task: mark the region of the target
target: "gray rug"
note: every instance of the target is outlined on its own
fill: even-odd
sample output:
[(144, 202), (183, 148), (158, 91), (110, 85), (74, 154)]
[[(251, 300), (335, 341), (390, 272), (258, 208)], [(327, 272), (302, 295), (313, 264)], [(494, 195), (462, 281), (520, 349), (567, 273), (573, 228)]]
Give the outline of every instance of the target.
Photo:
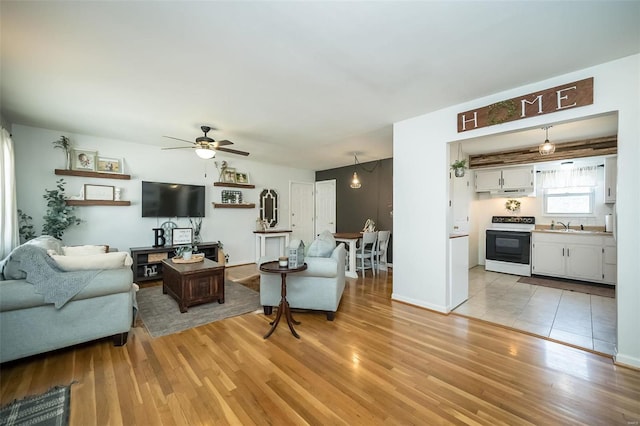
[(70, 386), (57, 386), (40, 395), (28, 397), (23, 399), (9, 404), (0, 410), (0, 425), (23, 425), (60, 426), (69, 424), (70, 390)]
[(217, 301), (200, 305), (189, 307), (187, 312), (181, 314), (177, 303), (170, 295), (162, 293), (162, 286), (157, 286), (141, 288), (137, 294), (137, 299), (140, 317), (149, 333), (154, 338), (171, 334), (216, 321), (258, 310), (260, 308), (259, 293), (239, 284), (229, 281), (225, 281), (225, 303), (220, 305)]

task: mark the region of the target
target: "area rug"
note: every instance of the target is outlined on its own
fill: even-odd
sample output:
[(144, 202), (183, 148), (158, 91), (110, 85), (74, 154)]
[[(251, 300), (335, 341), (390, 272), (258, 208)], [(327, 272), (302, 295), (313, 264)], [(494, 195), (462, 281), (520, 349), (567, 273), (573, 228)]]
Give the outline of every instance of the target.
[(18, 401), (15, 401), (0, 409), (0, 425), (14, 426), (23, 425), (27, 425), (60, 426), (69, 424), (70, 402), (70, 386), (57, 386), (40, 395), (30, 396)]
[(615, 298), (615, 288), (616, 287), (596, 284), (587, 284), (583, 282), (558, 278), (544, 277), (521, 277), (518, 281), (519, 283), (523, 283), (548, 287), (571, 291), (589, 294), (606, 297)]
[(241, 279), (240, 279), (233, 281), (235, 282), (253, 290), (259, 292), (260, 290), (260, 275), (256, 275)]
[(255, 311), (260, 308), (259, 293), (239, 284), (229, 281), (225, 281), (225, 303), (221, 304), (215, 302), (189, 307), (187, 312), (181, 314), (177, 303), (174, 298), (167, 294), (162, 294), (162, 285), (150, 287), (141, 288), (137, 294), (137, 300), (141, 319), (149, 333), (154, 338), (171, 334), (209, 323)]

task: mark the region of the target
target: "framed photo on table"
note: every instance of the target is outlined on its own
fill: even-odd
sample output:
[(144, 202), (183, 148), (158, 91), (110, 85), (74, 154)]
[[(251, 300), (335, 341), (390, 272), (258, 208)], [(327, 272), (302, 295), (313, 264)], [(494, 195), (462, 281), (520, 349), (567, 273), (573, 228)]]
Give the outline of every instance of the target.
[(115, 186), (100, 185), (84, 184), (84, 200), (113, 201), (115, 198)]
[(172, 245), (188, 245), (192, 244), (193, 238), (193, 228), (174, 228), (172, 232)]
[(72, 149), (72, 170), (83, 170), (96, 171), (96, 158), (97, 152), (83, 149)]
[(118, 158), (114, 158), (102, 157), (98, 156), (96, 164), (96, 171), (101, 172), (107, 173), (122, 174), (123, 172), (123, 163), (122, 159)]

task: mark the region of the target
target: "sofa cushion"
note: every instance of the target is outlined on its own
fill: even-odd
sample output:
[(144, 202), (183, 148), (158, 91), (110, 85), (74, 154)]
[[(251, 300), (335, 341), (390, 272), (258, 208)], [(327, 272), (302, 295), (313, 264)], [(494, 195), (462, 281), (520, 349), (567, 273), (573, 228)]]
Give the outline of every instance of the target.
[(327, 257), (331, 256), (332, 252), (336, 247), (336, 242), (334, 237), (332, 233), (328, 231), (323, 231), (311, 244), (307, 253), (307, 257)]
[(84, 245), (80, 246), (63, 246), (62, 249), (64, 256), (84, 256), (98, 254), (103, 254), (109, 252), (109, 247), (106, 245)]
[(64, 271), (97, 270), (102, 269), (116, 269), (131, 265), (127, 260), (129, 257), (127, 252), (114, 252), (110, 253), (95, 254), (79, 256), (69, 256), (51, 255), (60, 269)]

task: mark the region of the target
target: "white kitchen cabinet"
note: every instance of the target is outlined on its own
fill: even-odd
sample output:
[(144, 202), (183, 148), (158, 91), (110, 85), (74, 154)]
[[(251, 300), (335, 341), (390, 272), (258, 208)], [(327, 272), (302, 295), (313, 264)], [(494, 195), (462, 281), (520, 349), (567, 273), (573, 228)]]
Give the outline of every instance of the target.
[(605, 192), (604, 203), (615, 203), (616, 201), (617, 170), (617, 157), (605, 157), (605, 167), (604, 188)]
[(613, 238), (608, 236), (588, 234), (554, 233), (534, 232), (532, 238), (532, 273), (538, 275), (546, 275), (602, 283), (614, 284), (611, 274), (611, 268), (607, 262), (611, 262), (611, 255), (605, 255), (607, 238)]
[(479, 170), (475, 172), (475, 184), (476, 192), (486, 192), (490, 191), (499, 190), (502, 188), (502, 170), (495, 170)]
[(606, 236), (605, 240), (603, 252), (603, 279), (605, 283), (615, 285), (617, 281), (617, 251), (616, 242), (613, 236)]
[(533, 166), (523, 166), (521, 167), (514, 167), (498, 169), (479, 170), (475, 172), (475, 188), (476, 192), (523, 190), (526, 192), (532, 192), (534, 188), (534, 171)]
[(469, 249), (469, 239), (468, 235), (452, 235), (449, 240), (449, 311), (453, 309), (468, 299), (469, 289), (469, 283), (468, 279), (469, 271), (468, 255)]

